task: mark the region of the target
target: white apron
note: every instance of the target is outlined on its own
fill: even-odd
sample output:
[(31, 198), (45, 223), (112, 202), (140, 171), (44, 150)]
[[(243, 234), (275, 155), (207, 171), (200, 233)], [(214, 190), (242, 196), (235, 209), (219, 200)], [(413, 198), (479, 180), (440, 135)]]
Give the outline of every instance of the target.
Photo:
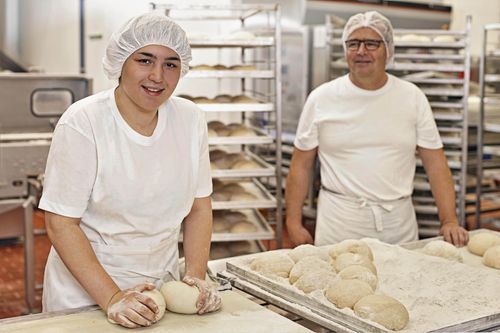
[(353, 198), (322, 188), (319, 195), (317, 218), (315, 233), (315, 245), (319, 246), (337, 243), (346, 239), (375, 238), (388, 243), (395, 244), (418, 240), (418, 228), (415, 211), (410, 196), (391, 201), (382, 201), (376, 202), (361, 198)]
[[(97, 258), (106, 271), (121, 289), (129, 288), (141, 283), (149, 282), (154, 283), (159, 287), (163, 280), (169, 280), (173, 277), (179, 279), (178, 258), (178, 237), (180, 228), (176, 228), (166, 240), (155, 246), (110, 246), (105, 244), (91, 243)], [(49, 254), (45, 271), (42, 303), (43, 311), (54, 311), (91, 305), (96, 303), (87, 293), (69, 271), (53, 247), (52, 247)]]

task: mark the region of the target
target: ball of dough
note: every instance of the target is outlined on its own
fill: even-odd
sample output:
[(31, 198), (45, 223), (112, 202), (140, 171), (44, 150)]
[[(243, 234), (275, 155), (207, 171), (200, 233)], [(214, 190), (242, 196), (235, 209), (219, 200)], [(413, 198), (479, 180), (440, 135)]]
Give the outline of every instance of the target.
[(211, 194), (211, 198), (215, 201), (229, 201), (231, 197), (231, 193), (228, 192), (223, 190), (218, 190), (220, 191), (216, 191)]
[(202, 96), (198, 96), (200, 97), (195, 97), (191, 100), (195, 103), (198, 104), (204, 104), (213, 102), (209, 98)]
[(223, 150), (219, 149), (214, 149), (209, 152), (209, 157), (211, 161), (214, 161), (224, 157), (227, 155), (227, 152)]
[(250, 222), (246, 221), (240, 221), (235, 223), (230, 227), (229, 232), (232, 233), (252, 233), (257, 231), (258, 229), (256, 225)]
[(345, 268), (338, 273), (339, 277), (345, 280), (353, 279), (357, 279), (365, 282), (370, 285), (370, 286), (374, 292), (377, 287), (378, 279), (376, 275), (372, 273), (372, 271), (365, 267), (360, 265), (353, 265)]
[(231, 201), (248, 201), (257, 200), (257, 196), (251, 193), (246, 192), (244, 193), (236, 193), (232, 195), (231, 196)]
[(226, 127), (222, 128), (219, 128), (215, 129), (215, 130), (217, 134), (217, 136), (226, 136), (230, 135), (231, 131), (227, 128)]
[(289, 278), (289, 282), (292, 284), (296, 282), (304, 273), (313, 271), (322, 270), (331, 271), (332, 267), (325, 261), (315, 256), (306, 256), (299, 260), (293, 267), (290, 272)]
[(225, 125), (225, 124), (220, 121), (216, 120), (212, 120), (214, 121), (209, 121), (207, 124), (208, 128), (217, 131), (219, 129), (227, 127)]
[(186, 283), (179, 281), (170, 281), (163, 284), (160, 290), (165, 300), (166, 304), (166, 309), (172, 312), (183, 314), (194, 314), (198, 312), (196, 305), (200, 292), (196, 287), (187, 285)]
[(244, 193), (246, 192), (243, 186), (237, 183), (228, 183), (222, 188), (226, 191), (230, 192), (231, 194), (240, 193)]
[(347, 253), (352, 253), (364, 255), (372, 261), (373, 261), (373, 254), (369, 246), (364, 242), (360, 240), (348, 239), (334, 245), (329, 248), (329, 255), (335, 260), (340, 254)]
[(243, 136), (241, 137), (250, 136), (255, 136), (257, 135), (254, 129), (243, 127), (232, 131), (230, 131), (232, 132), (228, 135), (232, 137), (235, 136)]
[(196, 65), (191, 68), (194, 70), (211, 70), (215, 69), (211, 66), (206, 64), (198, 64), (200, 65)]
[(209, 128), (207, 133), (208, 135), (208, 137), (217, 137), (218, 135), (216, 131), (214, 130)]
[(391, 297), (383, 295), (368, 295), (359, 300), (354, 306), (354, 312), (362, 318), (373, 321), (391, 330), (401, 330), (406, 327), (409, 321), (409, 314), (404, 305), (397, 300)]
[(224, 94), (220, 94), (222, 95), (218, 95), (213, 99), (218, 103), (231, 103), (232, 97), (230, 95)]
[(232, 131), (240, 128), (244, 128), (245, 126), (243, 124), (239, 123), (231, 123), (227, 125), (227, 129), (228, 128)]
[(294, 261), (295, 262), (297, 262), (306, 257), (311, 256), (315, 256), (325, 261), (329, 262), (329, 259), (327, 254), (323, 249), (310, 244), (304, 244), (298, 246), (291, 250), (288, 254)]
[(351, 308), (362, 298), (368, 295), (374, 294), (372, 288), (365, 282), (360, 280), (354, 279), (347, 280), (339, 279), (328, 286), (325, 295), (329, 301), (339, 308), (344, 308), (346, 307)]
[(463, 262), (463, 259), (458, 248), (457, 248), (452, 244), (442, 240), (435, 240), (426, 244), (422, 250), (422, 252), (428, 255), (441, 257), (450, 260), (459, 262)]
[(224, 214), (225, 219), (232, 223), (237, 223), (235, 222), (247, 220), (247, 216), (243, 213), (239, 211), (229, 211)]
[(217, 179), (213, 178), (212, 180), (213, 186), (214, 191), (217, 191), (223, 188), (224, 184), (223, 182)]
[(261, 168), (261, 166), (257, 163), (253, 161), (246, 160), (242, 160), (235, 163), (231, 166), (231, 169), (235, 169), (248, 170)]
[(500, 245), (500, 237), (497, 236), (491, 233), (484, 232), (480, 233), (471, 236), (469, 241), (467, 245), (468, 250), (472, 253), (477, 255), (482, 256), (488, 248), (496, 245)]
[(221, 216), (214, 216), (213, 220), (212, 229), (213, 232), (218, 233), (228, 231), (231, 225), (231, 224), (227, 219)]
[(363, 255), (347, 252), (349, 253), (343, 253), (338, 256), (335, 261), (335, 268), (338, 273), (349, 266), (356, 265), (360, 265), (368, 268), (373, 274), (377, 275), (377, 271), (376, 268), (369, 258)]
[(234, 103), (238, 103), (251, 104), (258, 103), (258, 100), (255, 99), (248, 96), (242, 95), (237, 95), (232, 98), (232, 102)]
[(248, 241), (236, 241), (234, 242), (228, 242), (227, 247), (230, 252), (231, 256), (237, 256), (252, 253), (252, 243)]
[(222, 64), (217, 64), (212, 67), (216, 70), (227, 70), (228, 68), (228, 67)]
[(293, 260), (289, 256), (284, 253), (278, 252), (268, 252), (260, 255), (251, 262), (250, 267), (253, 270), (258, 272), (263, 275), (268, 276), (273, 276), (273, 275), (281, 277), (288, 278), (291, 270), (294, 264)]
[(304, 292), (304, 293), (308, 293), (326, 288), (326, 286), (334, 280), (336, 276), (335, 272), (328, 270), (318, 269), (320, 270), (311, 271), (304, 273), (293, 285)]
[(483, 264), (489, 267), (497, 269), (500, 269), (500, 245), (495, 245), (486, 250), (483, 257)]
[(160, 320), (164, 316), (166, 307), (166, 303), (165, 299), (160, 291), (156, 289), (152, 289), (154, 290), (146, 290), (141, 293), (151, 298), (155, 302), (159, 309), (159, 311), (155, 316), (154, 322), (156, 322)]
[(233, 70), (256, 70), (256, 67), (253, 65), (246, 65), (242, 64), (240, 65), (234, 65), (230, 66), (230, 69)]

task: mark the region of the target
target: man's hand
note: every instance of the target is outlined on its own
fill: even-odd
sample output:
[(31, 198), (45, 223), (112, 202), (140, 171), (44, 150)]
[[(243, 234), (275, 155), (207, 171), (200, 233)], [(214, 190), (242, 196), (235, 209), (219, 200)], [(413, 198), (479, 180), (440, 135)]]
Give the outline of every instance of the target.
[(204, 280), (186, 275), (182, 281), (187, 284), (191, 286), (196, 286), (200, 293), (197, 302), (196, 306), (198, 310), (198, 314), (202, 314), (212, 312), (220, 309), (221, 305), (221, 298), (217, 290), (206, 281)]
[(468, 242), (469, 238), (467, 230), (460, 226), (455, 222), (444, 223), (441, 227), (439, 234), (443, 236), (444, 240), (456, 246), (460, 247), (465, 246)]
[(293, 247), (304, 244), (313, 244), (313, 238), (312, 236), (306, 228), (302, 225), (298, 226), (292, 227), (288, 226), (287, 227), (288, 235)]

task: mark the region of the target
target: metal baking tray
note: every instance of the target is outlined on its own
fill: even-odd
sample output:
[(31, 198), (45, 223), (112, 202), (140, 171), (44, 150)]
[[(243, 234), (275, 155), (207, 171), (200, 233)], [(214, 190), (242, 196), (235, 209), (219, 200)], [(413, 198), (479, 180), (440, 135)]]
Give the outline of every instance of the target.
[(247, 192), (251, 193), (257, 196), (257, 200), (245, 201), (216, 201), (212, 200), (212, 209), (216, 210), (227, 209), (236, 209), (259, 208), (274, 208), (278, 205), (275, 198), (257, 179), (253, 179), (250, 181), (242, 181), (238, 183), (243, 186)]
[(275, 73), (271, 70), (190, 70), (185, 77), (188, 78), (275, 78)]
[[(398, 71), (430, 71), (459, 72), (464, 70), (465, 66), (460, 64), (447, 64), (425, 63), (401, 63), (395, 62), (393, 66), (388, 69)], [(347, 69), (348, 67), (347, 63), (343, 62), (335, 62), (337, 61), (329, 63), (332, 68), (343, 69)]]
[(464, 96), (464, 91), (463, 87), (454, 89), (452, 88), (438, 88), (440, 87), (432, 88), (423, 88), (422, 86), (421, 91), (425, 94), (431, 96), (453, 96), (455, 97)]
[(208, 137), (208, 145), (241, 144), (268, 144), (274, 142), (274, 138), (264, 132), (260, 129), (252, 127), (255, 131), (257, 135), (255, 136), (228, 136)]
[(202, 103), (196, 104), (201, 110), (208, 112), (243, 112), (247, 111), (258, 112), (275, 111), (274, 103), (268, 103), (262, 102), (260, 103)]
[(270, 176), (274, 176), (276, 172), (275, 167), (269, 164), (257, 155), (251, 152), (245, 152), (245, 156), (256, 163), (261, 167), (253, 169), (212, 169), (211, 174), (213, 178), (238, 178), (251, 177)]

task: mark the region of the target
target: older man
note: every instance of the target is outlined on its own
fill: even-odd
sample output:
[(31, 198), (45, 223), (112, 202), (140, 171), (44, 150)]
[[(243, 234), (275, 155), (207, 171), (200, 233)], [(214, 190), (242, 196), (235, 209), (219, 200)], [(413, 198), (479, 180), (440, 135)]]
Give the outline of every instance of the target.
[(468, 242), (468, 232), (458, 225), (453, 184), (431, 108), (424, 94), (414, 85), (386, 73), (385, 68), (394, 58), (393, 30), (390, 21), (382, 15), (374, 11), (352, 16), (345, 26), (342, 38), (349, 70), (349, 74), (324, 84), (312, 91), (305, 104), (298, 127), (286, 190), (286, 222), (291, 242), (296, 245), (314, 242), (312, 236), (302, 224), (302, 208), (307, 192), (310, 171), (318, 153), (321, 167), (321, 190), (319, 196), (315, 241), (316, 245), (332, 244), (350, 238), (374, 237), (389, 243), (401, 243), (418, 239), (418, 228), (411, 198), (416, 162), (414, 153), (417, 149), (427, 174), (439, 213), (441, 232), (445, 240), (461, 247)]

